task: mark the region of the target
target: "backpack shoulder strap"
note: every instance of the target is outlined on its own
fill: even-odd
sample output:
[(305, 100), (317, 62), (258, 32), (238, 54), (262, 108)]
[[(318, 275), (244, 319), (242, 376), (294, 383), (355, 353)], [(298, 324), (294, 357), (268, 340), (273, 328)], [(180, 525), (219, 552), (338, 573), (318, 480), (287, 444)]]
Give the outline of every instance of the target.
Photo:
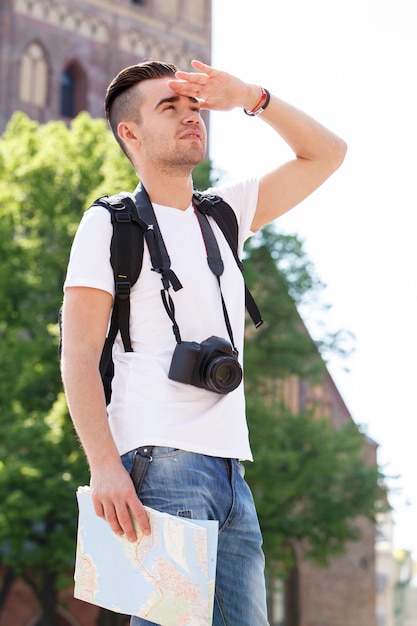
[(121, 335), (125, 351), (129, 352), (133, 351), (131, 344), (129, 327), (130, 309), (130, 292), (139, 277), (142, 266), (144, 241), (144, 234), (149, 227), (139, 216), (132, 196), (126, 192), (109, 197), (105, 196), (96, 200), (93, 204), (105, 207), (110, 213), (113, 230), (110, 252), (110, 258), (114, 276), (115, 295), (111, 320), (100, 363), (100, 370), (106, 390), (106, 380), (113, 377), (111, 354), (113, 344), (119, 330)]
[(144, 186), (140, 181), (134, 193), (134, 200), (137, 213), (142, 219), (146, 220), (146, 224), (149, 225), (145, 233), (145, 238), (150, 254), (153, 270), (160, 274), (165, 290), (170, 284), (175, 291), (182, 289), (182, 285), (175, 273), (171, 268), (171, 262), (158, 223), (153, 207), (148, 194)]
[(238, 256), (238, 224), (236, 215), (231, 206), (218, 196), (210, 194), (194, 191), (193, 198), (197, 209), (203, 213), (211, 215), (221, 229), (226, 239), (241, 270), (243, 269), (243, 265)]
[[(213, 194), (202, 193), (198, 191), (194, 191), (193, 196), (194, 203), (197, 209), (201, 212), (210, 215), (217, 223), (230, 247), (239, 269), (243, 272), (244, 266), (238, 254), (238, 224), (236, 215), (231, 206), (220, 197)], [(256, 328), (262, 325), (263, 321), (260, 311), (245, 282), (245, 305), (252, 320)]]

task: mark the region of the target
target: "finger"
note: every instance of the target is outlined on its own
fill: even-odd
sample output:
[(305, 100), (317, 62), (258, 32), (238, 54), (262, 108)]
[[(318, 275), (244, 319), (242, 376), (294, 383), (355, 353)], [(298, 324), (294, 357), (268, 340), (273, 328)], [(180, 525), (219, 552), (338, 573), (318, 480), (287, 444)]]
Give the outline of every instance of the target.
[(201, 87), (200, 83), (195, 83), (184, 80), (168, 80), (168, 86), (179, 95), (184, 96), (198, 98), (200, 93)]
[[(127, 506), (119, 507), (117, 509), (113, 506), (108, 506), (105, 510), (104, 518), (109, 525), (113, 533), (119, 536), (124, 536), (131, 542), (137, 541), (138, 537), (136, 529), (132, 519), (132, 516)], [(140, 506), (135, 517), (137, 519), (140, 531), (145, 535), (149, 535), (151, 531), (149, 521), (143, 506), (139, 502)]]
[(195, 59), (191, 61), (191, 63), (192, 67), (200, 72), (204, 73), (208, 75), (214, 74), (216, 70), (213, 67)]
[(93, 499), (92, 497), (94, 509), (97, 516), (101, 518), (105, 518), (104, 509), (102, 504), (101, 501), (96, 499), (93, 494)]
[(188, 90), (198, 90), (204, 87), (210, 80), (208, 74), (198, 73), (191, 73), (180, 71), (176, 73), (176, 79), (168, 80), (168, 86), (178, 92), (180, 91), (185, 92)]
[(207, 83), (209, 79), (209, 75), (205, 72), (187, 72), (182, 70), (178, 70), (175, 74), (176, 78), (181, 81), (194, 82), (198, 83), (203, 84)]
[(138, 498), (136, 497), (133, 501), (129, 503), (130, 512), (133, 517), (137, 522), (139, 529), (144, 535), (148, 535), (151, 533), (151, 529), (149, 519), (146, 510)]
[(119, 518), (113, 505), (111, 504), (104, 507), (103, 512), (103, 517), (110, 527), (114, 534), (121, 536), (124, 534), (124, 530), (119, 522)]
[(124, 507), (123, 509), (118, 510), (117, 514), (118, 516), (118, 522), (123, 534), (130, 542), (134, 542), (138, 539), (136, 530), (131, 516), (128, 508)]
[(149, 535), (151, 531), (149, 520), (144, 507), (138, 498), (136, 492), (132, 489), (131, 493), (126, 494), (124, 498), (113, 506), (109, 506), (108, 512), (106, 509), (106, 520), (110, 525), (113, 531), (119, 535), (125, 535), (129, 541), (134, 542), (138, 539), (137, 532), (133, 520), (136, 519), (139, 529), (139, 531), (145, 535)]

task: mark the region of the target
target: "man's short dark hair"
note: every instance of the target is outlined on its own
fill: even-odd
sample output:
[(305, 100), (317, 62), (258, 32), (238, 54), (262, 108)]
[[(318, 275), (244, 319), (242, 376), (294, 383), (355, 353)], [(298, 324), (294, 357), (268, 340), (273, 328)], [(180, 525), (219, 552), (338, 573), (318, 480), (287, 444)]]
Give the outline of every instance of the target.
[(174, 78), (177, 68), (172, 64), (156, 61), (149, 61), (127, 67), (118, 73), (116, 77), (111, 82), (107, 89), (104, 105), (106, 117), (116, 139), (120, 143), (117, 131), (117, 126), (123, 118), (136, 119), (139, 123), (140, 119), (140, 115), (138, 111), (138, 99), (137, 92), (132, 98), (132, 88), (143, 81), (148, 80), (166, 77)]

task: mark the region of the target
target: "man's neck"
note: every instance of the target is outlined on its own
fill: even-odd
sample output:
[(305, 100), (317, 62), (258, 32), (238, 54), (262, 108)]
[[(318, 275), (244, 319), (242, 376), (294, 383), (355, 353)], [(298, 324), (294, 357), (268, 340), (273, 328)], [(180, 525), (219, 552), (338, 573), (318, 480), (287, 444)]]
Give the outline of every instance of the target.
[(153, 176), (148, 173), (141, 176), (141, 181), (145, 188), (149, 196), (152, 203), (176, 208), (180, 210), (185, 210), (189, 207), (192, 200), (193, 186), (191, 175), (184, 177), (163, 176), (160, 172), (157, 175)]

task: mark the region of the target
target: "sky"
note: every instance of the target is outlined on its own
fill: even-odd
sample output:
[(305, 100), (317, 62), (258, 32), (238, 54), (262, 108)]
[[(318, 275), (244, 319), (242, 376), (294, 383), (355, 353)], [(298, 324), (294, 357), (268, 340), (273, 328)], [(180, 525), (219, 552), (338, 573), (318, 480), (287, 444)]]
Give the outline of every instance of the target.
[[(416, 204), (417, 88), (417, 2), (413, 0), (213, 0), (213, 66), (265, 87), (283, 99), (300, 108), (342, 137), (349, 145), (344, 165), (318, 190), (276, 223), (281, 232), (296, 233), (304, 242), (305, 249), (326, 287), (320, 299), (332, 307), (322, 318), (329, 330), (347, 329), (355, 335), (355, 352), (347, 359), (331, 358), (327, 366), (355, 422), (378, 444), (378, 463), (389, 479), (390, 501), (394, 509), (394, 547), (411, 550), (417, 560), (417, 413), (415, 400), (417, 385), (417, 236)], [(261, 119), (245, 116), (240, 109), (225, 113), (212, 113), (210, 154), (223, 182), (263, 173), (293, 156), (287, 147)], [(312, 322), (306, 319), (307, 325), (314, 332)]]

